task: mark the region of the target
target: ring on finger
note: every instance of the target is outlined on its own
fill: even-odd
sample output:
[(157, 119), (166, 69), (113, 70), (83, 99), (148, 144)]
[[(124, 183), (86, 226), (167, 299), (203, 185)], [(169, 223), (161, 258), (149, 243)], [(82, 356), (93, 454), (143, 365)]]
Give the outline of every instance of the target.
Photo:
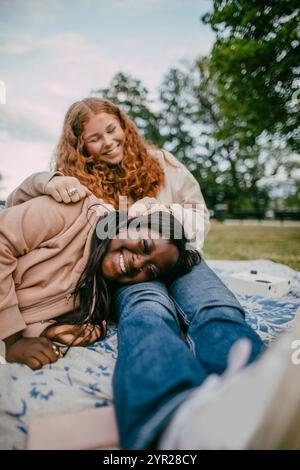
[(60, 351), (58, 347), (56, 345), (52, 345), (52, 350), (56, 353), (54, 354), (60, 355)]
[(73, 187), (67, 190), (69, 196), (72, 196), (73, 195), (78, 191), (77, 188)]

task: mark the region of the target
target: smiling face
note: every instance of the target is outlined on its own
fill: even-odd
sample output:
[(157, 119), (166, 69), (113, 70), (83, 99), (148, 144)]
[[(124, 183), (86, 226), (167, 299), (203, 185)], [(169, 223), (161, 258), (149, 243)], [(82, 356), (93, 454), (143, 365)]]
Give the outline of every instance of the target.
[(136, 230), (129, 227), (120, 233), (120, 235), (111, 240), (108, 251), (105, 256), (102, 262), (102, 271), (105, 278), (109, 279), (121, 284), (130, 284), (152, 280), (160, 277), (177, 263), (179, 256), (178, 248), (168, 240), (157, 237), (157, 233), (154, 234), (149, 228), (140, 228), (138, 235)]
[(98, 113), (100, 114), (93, 115), (85, 126), (83, 134), (83, 138), (88, 154), (98, 158), (101, 160), (111, 164), (117, 164), (121, 162), (123, 158), (123, 150), (125, 138), (124, 130), (122, 128), (118, 119), (114, 115), (105, 113)]

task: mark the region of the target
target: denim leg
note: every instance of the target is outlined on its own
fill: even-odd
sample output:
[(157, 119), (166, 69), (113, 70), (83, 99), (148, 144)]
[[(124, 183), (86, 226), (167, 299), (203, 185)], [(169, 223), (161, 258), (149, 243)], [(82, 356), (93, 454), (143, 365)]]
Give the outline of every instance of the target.
[(154, 444), (155, 440), (167, 423), (175, 409), (183, 402), (191, 391), (203, 382), (207, 375), (205, 368), (193, 355), (182, 338), (176, 310), (164, 284), (156, 281), (117, 288), (116, 297), (119, 314), (118, 337), (118, 357), (114, 373), (113, 382), (115, 406), (120, 436), (121, 448), (126, 449), (140, 449), (151, 448)]
[(226, 369), (228, 352), (236, 340), (246, 337), (250, 340), (252, 347), (249, 363), (254, 361), (265, 348), (261, 339), (246, 322), (244, 310), (236, 298), (213, 271), (208, 267), (203, 259), (190, 272), (173, 282), (169, 289), (169, 294), (175, 305), (178, 313), (186, 327), (187, 333), (186, 341), (194, 355), (205, 367), (208, 373), (221, 373)]

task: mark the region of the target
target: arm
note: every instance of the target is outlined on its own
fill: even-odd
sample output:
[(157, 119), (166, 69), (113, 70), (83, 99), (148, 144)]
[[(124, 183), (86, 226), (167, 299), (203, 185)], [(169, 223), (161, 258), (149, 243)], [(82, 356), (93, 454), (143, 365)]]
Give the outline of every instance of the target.
[(6, 346), (6, 361), (11, 362), (23, 363), (33, 369), (38, 369), (46, 364), (56, 362), (62, 355), (58, 347), (54, 345), (50, 338), (43, 337), (31, 338), (22, 338), (22, 331), (26, 326), (18, 305), (13, 274), (17, 266), (18, 258), (38, 248), (44, 242), (54, 237), (63, 231), (78, 215), (78, 206), (73, 205), (69, 206), (60, 205), (50, 198), (42, 196), (15, 207), (0, 212), (0, 336)]
[(180, 221), (183, 226), (187, 237), (190, 241), (189, 248), (195, 249), (202, 253), (203, 246), (205, 237), (209, 230), (210, 225), (209, 218), (209, 212), (206, 206), (199, 184), (190, 171), (169, 152), (164, 150), (163, 152), (163, 165), (165, 170), (166, 184), (170, 187), (172, 195), (172, 201), (168, 206), (175, 217)]
[(67, 215), (70, 219), (70, 211), (74, 211), (74, 220), (79, 212), (75, 205), (68, 206), (67, 212), (65, 206), (58, 204), (50, 198), (46, 197), (37, 198), (15, 207), (1, 211), (0, 216), (0, 339), (7, 338), (17, 333), (26, 327), (23, 317), (19, 310), (13, 275), (18, 263), (18, 258), (39, 247), (41, 243), (50, 239), (61, 232), (66, 225)]
[(145, 215), (151, 212), (159, 210), (169, 209), (172, 213), (183, 226), (187, 237), (190, 241), (189, 248), (198, 250), (201, 254), (205, 237), (209, 230), (210, 225), (209, 220), (209, 213), (207, 208), (198, 182), (188, 170), (169, 152), (163, 151), (156, 154), (165, 171), (165, 186), (156, 198), (145, 197), (131, 206), (129, 210), (129, 216), (143, 214)]
[[(8, 197), (6, 203), (7, 208), (17, 205), (42, 195), (48, 195), (55, 199), (58, 202), (63, 202), (67, 204), (71, 202), (75, 203), (87, 196), (92, 194), (90, 190), (81, 184), (77, 178), (69, 176), (64, 176), (62, 172), (56, 171), (58, 172), (42, 172), (33, 174), (24, 180)], [(70, 196), (67, 191), (74, 187), (77, 190)]]
[(59, 172), (40, 172), (33, 174), (27, 178), (8, 196), (6, 203), (6, 208), (8, 208), (20, 204), (29, 200), (36, 197), (46, 194), (45, 189), (47, 185), (52, 178), (57, 175), (63, 175)]
[(196, 249), (200, 252), (202, 252), (205, 238), (210, 228), (209, 213), (202, 195), (199, 184), (190, 172), (184, 167), (179, 170), (174, 187), (174, 203), (170, 204), (169, 206), (174, 216), (181, 222), (184, 227), (186, 235), (190, 242), (191, 248)]

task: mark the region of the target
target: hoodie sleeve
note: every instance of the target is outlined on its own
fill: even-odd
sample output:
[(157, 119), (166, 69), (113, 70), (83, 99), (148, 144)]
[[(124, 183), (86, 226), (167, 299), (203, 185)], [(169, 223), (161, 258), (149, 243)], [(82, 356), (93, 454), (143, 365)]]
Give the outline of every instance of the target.
[(43, 196), (29, 201), (25, 203), (0, 212), (0, 339), (4, 339), (24, 329), (26, 326), (18, 306), (18, 301), (15, 289), (13, 274), (17, 266), (18, 258), (39, 247), (41, 243), (50, 239), (62, 232), (71, 218), (75, 219), (78, 215), (78, 204), (72, 205), (66, 209), (66, 205), (57, 203), (51, 198), (47, 196)]
[(8, 197), (6, 203), (6, 208), (18, 205), (31, 199), (45, 194), (45, 188), (48, 182), (55, 176), (63, 176), (63, 173), (58, 171), (54, 172), (41, 172), (35, 173), (30, 176), (23, 181)]
[(190, 241), (190, 248), (195, 249), (202, 253), (205, 238), (210, 228), (209, 213), (198, 182), (186, 167), (181, 163), (170, 153), (164, 150), (163, 151), (166, 168), (168, 184), (170, 184), (172, 193), (172, 203), (167, 205), (175, 217), (180, 221), (184, 228), (187, 237)]

